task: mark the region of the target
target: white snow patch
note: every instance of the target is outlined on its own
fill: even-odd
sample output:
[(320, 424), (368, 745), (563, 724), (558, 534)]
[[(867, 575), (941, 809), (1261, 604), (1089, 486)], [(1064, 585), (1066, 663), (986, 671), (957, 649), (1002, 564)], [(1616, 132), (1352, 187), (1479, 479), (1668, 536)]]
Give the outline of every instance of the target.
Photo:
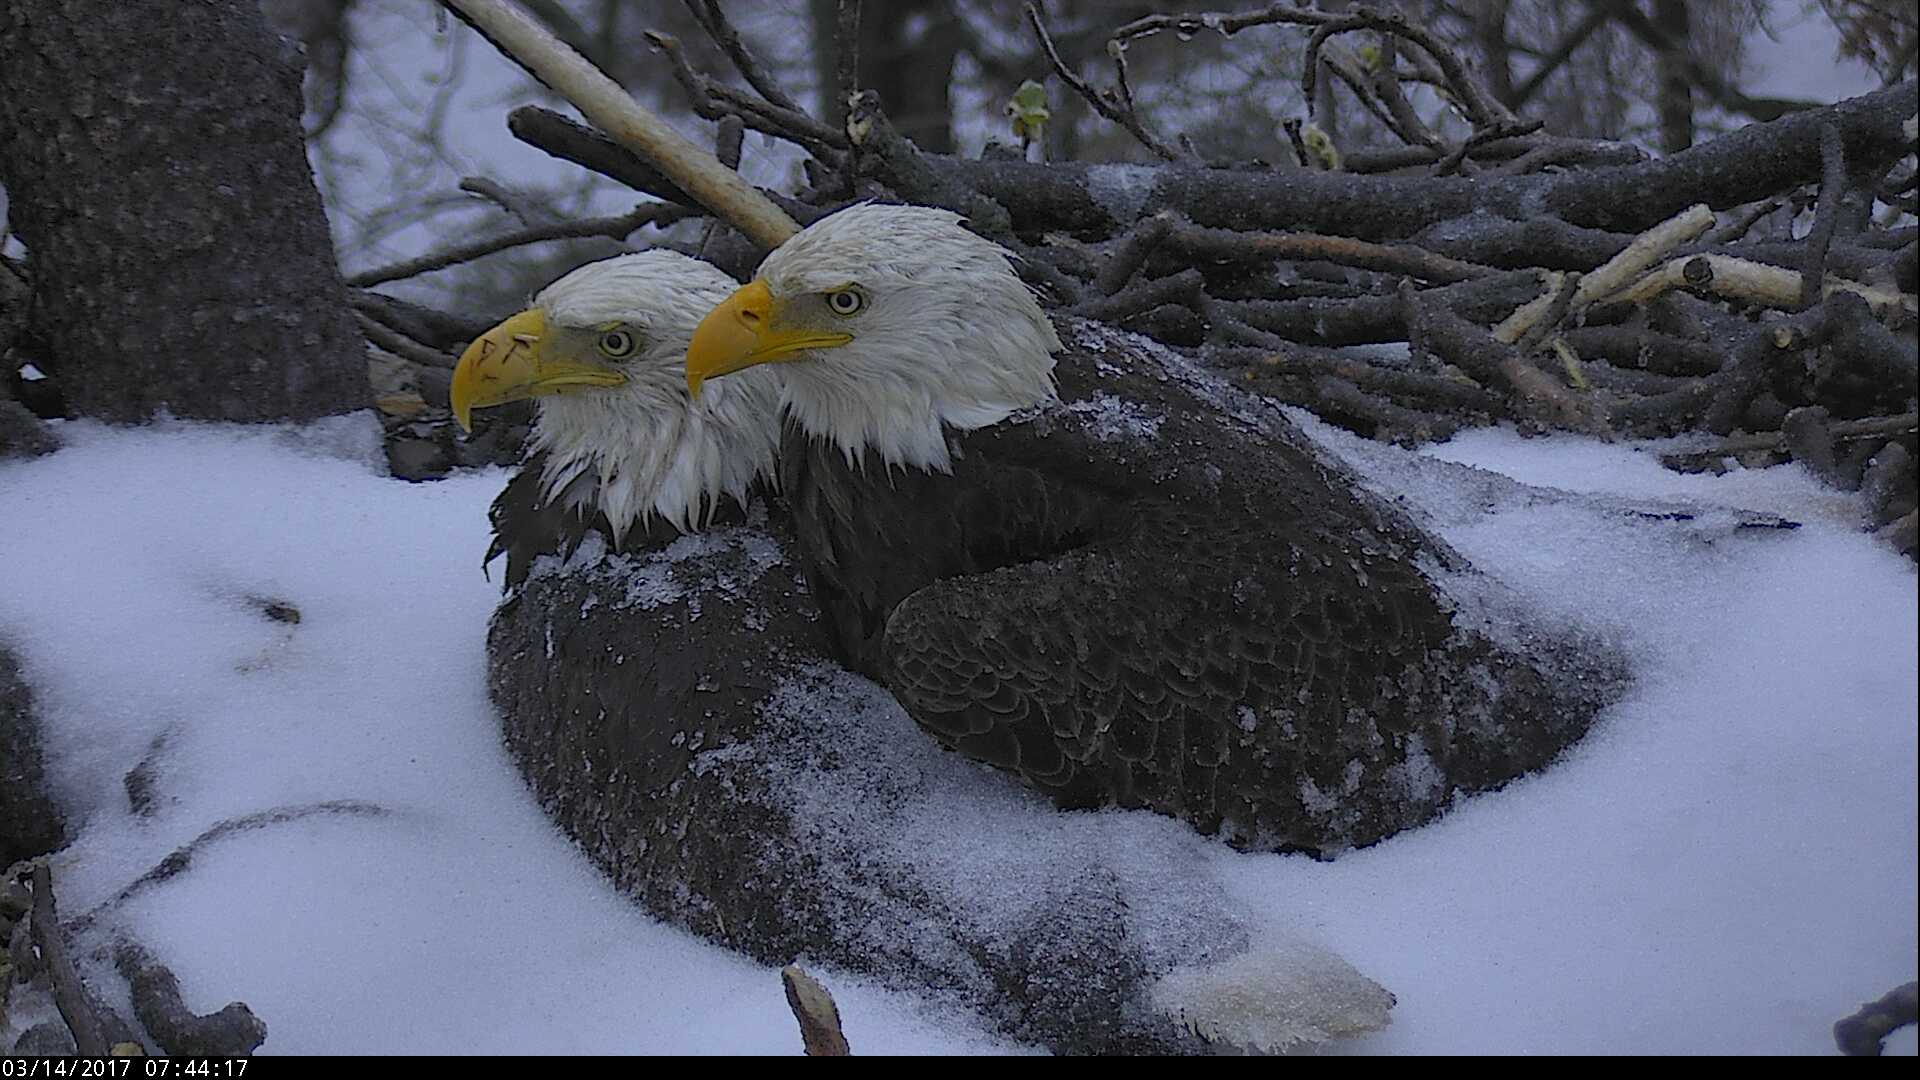
[[(1377, 488), (1400, 499), (1470, 560), (1542, 609), (1601, 626), (1637, 664), (1635, 689), (1552, 769), (1461, 804), (1432, 825), (1332, 861), (1237, 853), (1145, 813), (1057, 814), (1007, 779), (935, 749), (894, 710), (873, 755), (825, 762), (805, 743), (785, 762), (830, 818), (871, 829), (858, 815), (919, 784), (926, 790), (883, 813), (874, 857), (912, 860), (919, 876), (980, 921), (1014, 917), (1071, 883), (1115, 876), (1145, 940), (1166, 948), (1196, 917), (1250, 920), (1254, 942), (1303, 940), (1333, 952), (1398, 997), (1391, 1028), (1343, 1045), (1377, 1053), (1832, 1053), (1831, 1023), (1915, 975), (1920, 828), (1916, 588), (1913, 567), (1857, 531), (1856, 506), (1794, 467), (1708, 477), (1665, 473), (1641, 447), (1477, 431), (1421, 457), (1348, 439), (1301, 421)], [(110, 927), (128, 927), (177, 970), (194, 1009), (247, 1000), (271, 1025), (267, 1052), (794, 1051), (798, 1043), (774, 973), (660, 926), (620, 899), (538, 812), (505, 757), (484, 689), (483, 635), (498, 594), (476, 571), (498, 471), (409, 486), (268, 429), (179, 425), (130, 430), (63, 424), (63, 451), (0, 466), (0, 635), (21, 657), (44, 712), (49, 773), (79, 832), (54, 866), (66, 911), (85, 914), (212, 823), (277, 807), (352, 799), (387, 807), (384, 817), (324, 815), (230, 836), (203, 850), (190, 871), (102, 911), (81, 955)], [(969, 1016), (828, 974), (856, 1051), (995, 1051)], [(131, 813), (122, 778), (152, 754), (164, 781), (152, 817)], [(1638, 504), (1679, 500), (1703, 513), (1678, 522), (1635, 512)], [(303, 617), (291, 628), (260, 613), (261, 597), (292, 603)], [(1794, 518), (1796, 531), (1744, 527), (1755, 513)], [(817, 715), (823, 725), (885, 702)]]
[(1102, 392), (1089, 398), (1071, 402), (1066, 407), (1069, 412), (1087, 418), (1089, 433), (1103, 442), (1150, 442), (1156, 438), (1165, 417), (1144, 405)]
[[(539, 811), (506, 758), (485, 688), (484, 634), (499, 591), (479, 574), (488, 506), (504, 479), (497, 469), (414, 486), (314, 450), (277, 428), (171, 424), (160, 430), (62, 424), (65, 450), (27, 462), (0, 462), (0, 638), (19, 655), (39, 701), (50, 775), (79, 835), (52, 863), (63, 912), (86, 914), (214, 822), (273, 808), (352, 798), (388, 808), (387, 816), (319, 816), (228, 836), (197, 853), (190, 870), (103, 912), (74, 950), (85, 960), (109, 928), (127, 927), (178, 973), (188, 1005), (203, 1012), (243, 999), (269, 1024), (265, 1053), (797, 1053), (800, 1043), (775, 972), (656, 923), (618, 895)], [(838, 999), (850, 1042), (862, 1052), (975, 1053), (1008, 1049), (966, 1017), (927, 1014), (925, 1005), (830, 972), (819, 972)], [(151, 818), (132, 814), (122, 779), (163, 737), (161, 797)], [(280, 599), (300, 609), (297, 627), (264, 618), (252, 597)]]
[(1137, 220), (1154, 192), (1160, 173), (1158, 167), (1133, 164), (1095, 164), (1086, 169), (1086, 184), (1089, 197), (1106, 212), (1115, 223), (1123, 226)]

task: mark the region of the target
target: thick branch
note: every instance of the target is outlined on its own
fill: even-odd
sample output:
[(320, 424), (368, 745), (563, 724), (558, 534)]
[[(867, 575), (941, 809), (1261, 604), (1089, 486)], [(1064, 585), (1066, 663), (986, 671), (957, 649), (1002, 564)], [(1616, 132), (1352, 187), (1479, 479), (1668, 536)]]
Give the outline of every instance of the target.
[(541, 106), (525, 105), (512, 110), (508, 117), (508, 129), (517, 138), (549, 154), (614, 179), (640, 192), (690, 207), (699, 205), (696, 200), (644, 159), (598, 132)]
[(1408, 237), (1424, 228), (1479, 212), (1522, 222), (1546, 214), (1576, 225), (1636, 234), (1698, 202), (1720, 209), (1740, 206), (1817, 179), (1821, 173), (1820, 130), (1828, 123), (1838, 127), (1850, 161), (1885, 161), (1906, 151), (1901, 123), (1914, 112), (1915, 81), (1735, 132), (1662, 160), (1550, 174), (1492, 178), (1375, 176), (1190, 167), (977, 161), (927, 155), (932, 166), (1005, 205), (1020, 231), (1066, 230), (1107, 236), (1158, 210), (1175, 210), (1199, 224), (1233, 229), (1302, 230), (1377, 240)]
[(508, 0), (442, 0), (485, 31), (490, 39), (572, 102), (596, 126), (652, 162), (705, 207), (737, 227), (759, 246), (770, 250), (800, 230), (792, 218), (704, 149), (690, 142), (650, 112), (640, 107), (626, 92)]
[(72, 963), (56, 912), (49, 871), (43, 863), (33, 868), (31, 876), (33, 903), (31, 919), (33, 940), (41, 961), (50, 976), (55, 1003), (73, 1036), (78, 1053), (86, 1057), (103, 1057), (109, 1048), (101, 1022)]
[(1408, 276), (1443, 284), (1465, 281), (1498, 272), (1490, 267), (1480, 266), (1439, 255), (1411, 245), (1384, 245), (1345, 237), (1302, 233), (1230, 231), (1182, 223), (1174, 225), (1165, 236), (1165, 244), (1199, 260), (1218, 261), (1287, 259), (1321, 261)]

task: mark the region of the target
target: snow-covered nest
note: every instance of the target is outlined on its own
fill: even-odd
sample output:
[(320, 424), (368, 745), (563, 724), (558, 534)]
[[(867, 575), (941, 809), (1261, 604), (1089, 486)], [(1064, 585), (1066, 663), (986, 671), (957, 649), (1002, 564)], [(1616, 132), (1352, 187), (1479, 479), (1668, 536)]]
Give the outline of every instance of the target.
[[(49, 771), (78, 837), (53, 863), (64, 912), (86, 914), (215, 822), (282, 807), (352, 800), (387, 807), (385, 815), (320, 814), (228, 836), (203, 848), (188, 871), (101, 910), (98, 925), (125, 925), (176, 970), (195, 1010), (244, 999), (271, 1027), (263, 1052), (794, 1052), (799, 1043), (775, 973), (659, 925), (620, 899), (537, 810), (506, 758), (485, 694), (483, 635), (498, 592), (478, 572), (497, 471), (416, 487), (278, 431), (187, 425), (131, 430), (67, 423), (60, 454), (0, 465), (0, 631), (39, 694)], [(1330, 862), (1236, 852), (1140, 814), (1105, 813), (1079, 835), (1156, 838), (1138, 849), (1139, 876), (1209, 874), (1276, 939), (1337, 954), (1398, 996), (1389, 1029), (1342, 1045), (1365, 1052), (1832, 1052), (1831, 1023), (1916, 973), (1916, 586), (1912, 566), (1858, 533), (1854, 505), (1792, 466), (1716, 477), (1672, 475), (1634, 447), (1477, 431), (1422, 457), (1352, 439), (1296, 416), (1380, 491), (1398, 496), (1470, 559), (1547, 611), (1603, 628), (1636, 662), (1636, 688), (1554, 769), (1457, 807), (1435, 824)], [(855, 1052), (1011, 1050), (933, 1000), (880, 991), (828, 970)], [(927, 859), (945, 861), (954, 893), (989, 910), (1021, 885), (995, 879), (992, 840), (1061, 835), (1031, 799), (1022, 821), (926, 823)], [(1677, 498), (1785, 515), (1799, 530), (1741, 529), (1737, 514), (1703, 511), (1682, 522), (1634, 512), (1639, 503)], [(156, 799), (144, 816), (130, 806), (125, 773), (149, 759)], [(1554, 497), (1443, 459), (1594, 497)], [(297, 626), (266, 617), (263, 600), (297, 607)]]

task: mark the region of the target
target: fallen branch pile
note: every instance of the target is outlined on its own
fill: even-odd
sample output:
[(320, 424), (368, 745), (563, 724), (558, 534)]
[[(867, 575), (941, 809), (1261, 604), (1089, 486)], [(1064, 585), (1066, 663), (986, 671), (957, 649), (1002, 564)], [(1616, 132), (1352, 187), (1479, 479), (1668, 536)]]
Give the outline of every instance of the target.
[[(751, 90), (696, 70), (672, 37), (649, 34), (701, 116), (722, 121), (723, 155), (749, 127), (804, 149), (810, 186), (792, 196), (759, 192), (752, 240), (723, 226), (682, 247), (745, 277), (779, 235), (778, 216), (801, 225), (854, 200), (883, 199), (949, 207), (1020, 256), (1022, 273), (1058, 309), (1147, 334), (1277, 397), (1365, 435), (1412, 445), (1493, 421), (1612, 437), (1691, 436), (1664, 458), (1676, 469), (1800, 459), (1837, 486), (1869, 490), (1873, 523), (1909, 551), (1914, 534), (1917, 228), (1897, 223), (1913, 206), (1916, 84), (1911, 81), (1828, 107), (1795, 110), (1659, 160), (1617, 143), (1556, 137), (1501, 105), (1444, 42), (1404, 16), (1359, 8), (1335, 14), (1279, 5), (1235, 15), (1153, 15), (1112, 30), (1113, 86), (1101, 88), (1060, 60), (1038, 10), (1028, 22), (1060, 80), (1161, 159), (1159, 164), (1032, 163), (1002, 152), (974, 160), (923, 153), (895, 130), (872, 92), (850, 93), (844, 129), (807, 115), (752, 56), (716, 5), (701, 5), (702, 22)], [(1126, 49), (1153, 34), (1282, 32), (1305, 27), (1304, 101), (1322, 78), (1333, 78), (1403, 145), (1342, 154), (1314, 129), (1293, 124), (1298, 159), (1279, 166), (1202, 161), (1188, 140), (1156, 132), (1133, 93)], [(580, 226), (601, 236), (699, 214), (740, 222), (658, 155), (531, 105), (515, 111), (509, 125), (520, 139), (660, 200), (652, 211)], [(423, 332), (419, 315), (366, 292), (355, 303), (379, 343), (427, 366), (444, 366), (460, 339), (446, 324)], [(1418, 86), (1436, 87), (1469, 128), (1447, 135), (1408, 104)], [(1370, 62), (1330, 43), (1355, 33), (1371, 37)], [(456, 0), (453, 10), (505, 8), (493, 0)], [(445, 266), (459, 251), (416, 263)]]

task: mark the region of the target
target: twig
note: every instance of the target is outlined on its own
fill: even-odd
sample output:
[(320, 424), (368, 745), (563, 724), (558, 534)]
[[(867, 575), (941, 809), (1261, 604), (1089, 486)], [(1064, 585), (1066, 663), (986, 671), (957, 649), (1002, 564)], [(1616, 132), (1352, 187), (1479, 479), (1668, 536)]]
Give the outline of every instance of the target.
[(1834, 1024), (1834, 1042), (1839, 1043), (1839, 1052), (1852, 1057), (1879, 1057), (1886, 1036), (1910, 1024), (1920, 1024), (1920, 982), (1908, 982), (1907, 986), (1900, 986), (1883, 997), (1860, 1006), (1860, 1012)]
[[(715, 153), (718, 160), (729, 168), (738, 170), (742, 156), (745, 125), (741, 118), (736, 115), (727, 115), (717, 122), (715, 136)], [(710, 219), (703, 229), (696, 256), (706, 262), (709, 258), (708, 253), (720, 235), (728, 226), (715, 219)]]
[[(1548, 161), (1565, 164), (1598, 165), (1630, 165), (1648, 161), (1647, 153), (1630, 144), (1606, 140), (1593, 140), (1536, 134), (1525, 136), (1488, 140), (1469, 148), (1467, 159), (1476, 162), (1515, 162), (1538, 151), (1549, 151)], [(1398, 169), (1432, 165), (1451, 152), (1443, 147), (1408, 146), (1374, 150), (1357, 150), (1346, 156), (1346, 171), (1365, 174), (1387, 172)], [(1516, 173), (1533, 170), (1509, 168), (1501, 171)]]
[[(1400, 121), (1374, 90), (1374, 77), (1367, 74), (1347, 49), (1328, 49), (1319, 57), (1319, 62), (1350, 88), (1355, 98), (1386, 129), (1404, 142), (1417, 143), (1410, 130), (1404, 129)], [(1386, 77), (1390, 83), (1394, 77), (1389, 73)]]
[(1443, 284), (1467, 281), (1497, 273), (1493, 268), (1459, 261), (1410, 245), (1390, 245), (1321, 234), (1238, 231), (1203, 227), (1180, 221), (1169, 228), (1163, 242), (1193, 257), (1215, 260), (1288, 259), (1324, 261), (1371, 270), (1404, 275)]
[(1709, 429), (1724, 434), (1734, 430), (1772, 366), (1783, 356), (1818, 347), (1830, 339), (1836, 320), (1830, 318), (1832, 305), (1823, 304), (1787, 319), (1755, 327), (1736, 348), (1728, 364), (1707, 382), (1713, 393), (1703, 421)]
[(1537, 323), (1523, 332), (1514, 343), (1522, 352), (1531, 352), (1550, 334), (1563, 324), (1573, 309), (1583, 277), (1577, 273), (1567, 273), (1557, 289), (1551, 292), (1543, 314)]
[[(1338, 299), (1220, 301), (1220, 308), (1247, 324), (1289, 339), (1328, 345), (1352, 345), (1406, 340), (1413, 328), (1408, 325), (1404, 306), (1395, 294)], [(1513, 271), (1424, 291), (1423, 297), (1476, 321), (1491, 322), (1507, 314), (1539, 290), (1540, 275), (1527, 271)]]
[(50, 977), (56, 1006), (73, 1036), (78, 1053), (85, 1057), (104, 1057), (109, 1049), (100, 1019), (93, 1007), (69, 955), (57, 917), (49, 868), (43, 862), (34, 866), (31, 875), (33, 897), (32, 936), (40, 960)]
[(1786, 197), (1772, 196), (1732, 210), (1726, 220), (1702, 236), (1701, 244), (1711, 247), (1740, 241), (1758, 221), (1781, 208), (1787, 201)]
[(1394, 132), (1407, 144), (1434, 147), (1442, 146), (1442, 140), (1420, 118), (1407, 99), (1395, 74), (1398, 55), (1398, 38), (1392, 34), (1380, 33), (1379, 38), (1379, 58), (1372, 68), (1369, 85), (1373, 93), (1380, 99), (1395, 122)]
[(736, 115), (754, 129), (794, 142), (823, 160), (833, 160), (848, 144), (846, 135), (816, 120), (806, 113), (776, 105), (717, 83), (693, 68), (676, 36), (650, 29), (644, 35), (651, 45), (668, 57), (677, 80), (686, 92), (697, 115), (710, 120), (717, 120), (726, 115)]
[(1826, 301), (1837, 321), (1833, 337), (1834, 352), (1848, 364), (1878, 383), (1901, 395), (1912, 396), (1920, 387), (1920, 349), (1911, 330), (1898, 335), (1873, 318), (1869, 304), (1846, 292), (1836, 292)]
[[(1079, 94), (1104, 118), (1121, 126), (1156, 155), (1169, 162), (1181, 160), (1182, 154), (1166, 144), (1148, 129), (1132, 103), (1129, 89), (1124, 103), (1110, 92), (1096, 91), (1071, 68), (1060, 55), (1047, 29), (1038, 7), (1030, 0), (1025, 5), (1027, 18), (1049, 62), (1060, 78)], [(1124, 44), (1120, 42), (1111, 53), (1124, 78)]]
[[(1914, 470), (1915, 458), (1898, 440), (1884, 442), (1865, 464), (1861, 481), (1860, 490), (1869, 510), (1868, 520), (1875, 525), (1883, 525), (1897, 518), (1920, 503), (1920, 492), (1916, 492)], [(1909, 430), (1920, 426), (1920, 416), (1909, 416)]]
[(129, 982), (134, 1013), (166, 1054), (173, 1057), (231, 1057), (251, 1055), (266, 1038), (267, 1027), (244, 1003), (234, 1002), (209, 1015), (195, 1015), (183, 1002), (176, 976), (142, 947), (123, 938), (114, 944), (113, 956), (116, 967)]
[(1626, 326), (1590, 326), (1563, 329), (1561, 337), (1581, 356), (1599, 358), (1617, 367), (1655, 372), (1668, 376), (1688, 377), (1710, 374), (1724, 366), (1726, 351), (1711, 344), (1646, 329)]
[(696, 213), (685, 207), (666, 203), (641, 204), (623, 215), (556, 222), (466, 244), (349, 276), (345, 281), (350, 287), (363, 288), (443, 269), (515, 247), (556, 240), (601, 237), (618, 240), (647, 225), (665, 227)]
[(353, 312), (363, 334), (371, 343), (388, 352), (417, 364), (450, 371), (457, 366), (457, 357), (451, 354), (418, 342), (382, 323), (360, 310)]
[(1618, 254), (1634, 240), (1632, 235), (1579, 227), (1554, 217), (1536, 216), (1520, 221), (1484, 214), (1475, 214), (1429, 226), (1409, 238), (1412, 243), (1437, 254), (1502, 269), (1591, 270)]
[(1101, 321), (1116, 322), (1167, 303), (1192, 302), (1204, 284), (1204, 278), (1200, 271), (1191, 267), (1161, 278), (1139, 282), (1111, 296), (1099, 296), (1081, 303), (1070, 310), (1070, 314)]
[(1822, 297), (1829, 248), (1840, 216), (1841, 204), (1848, 189), (1845, 152), (1838, 128), (1828, 123), (1821, 128), (1820, 149), (1823, 166), (1822, 179), (1813, 223), (1808, 235), (1798, 302), (1799, 309), (1810, 307)]
[(223, 820), (211, 826), (161, 859), (158, 863), (74, 922), (75, 931), (90, 927), (95, 920), (151, 886), (170, 879), (188, 869), (196, 855), (217, 841), (231, 835), (316, 816), (333, 815), (381, 817), (392, 812), (378, 804), (357, 800), (333, 800), (288, 807), (281, 807)]
[(805, 113), (802, 108), (780, 88), (752, 54), (715, 0), (685, 0), (687, 8), (752, 87), (771, 104), (795, 113)]
[(490, 178), (478, 176), (463, 177), (457, 185), (459, 190), (491, 201), (526, 226), (535, 225), (540, 217), (551, 217), (550, 214), (536, 214), (533, 207), (525, 196)]
[(493, 320), (451, 314), (364, 289), (354, 289), (348, 291), (348, 302), (356, 311), (409, 338), (437, 349), (445, 350), (464, 345), (487, 330)]
[(789, 965), (780, 972), (786, 998), (801, 1030), (806, 1056), (851, 1056), (851, 1050), (843, 1033), (837, 1006), (827, 989), (797, 965)]
[(1527, 79), (1515, 89), (1512, 98), (1512, 105), (1517, 108), (1531, 100), (1551, 75), (1560, 69), (1592, 34), (1608, 21), (1609, 13), (1602, 5), (1593, 5), (1587, 13), (1539, 62)]
[(752, 241), (766, 249), (774, 248), (800, 230), (792, 218), (741, 178), (634, 101), (623, 89), (590, 65), (509, 0), (441, 0), (480, 27), (498, 45), (573, 103), (593, 124), (661, 168), (665, 174), (707, 208), (739, 229)]
[(663, 200), (691, 207), (698, 206), (697, 200), (683, 191), (655, 167), (633, 152), (596, 131), (560, 114), (539, 106), (526, 105), (513, 109), (508, 116), (508, 129), (517, 138), (549, 154), (609, 177), (636, 190)]
[(1494, 98), (1472, 75), (1466, 63), (1446, 44), (1425, 28), (1411, 22), (1397, 12), (1377, 12), (1362, 8), (1317, 26), (1304, 51), (1302, 90), (1308, 101), (1313, 101), (1315, 61), (1322, 45), (1333, 35), (1366, 29), (1371, 29), (1405, 38), (1417, 45), (1433, 59), (1476, 132), (1513, 127), (1518, 119)]
[(716, 124), (715, 141), (715, 156), (722, 164), (731, 169), (738, 170), (742, 154), (745, 125), (739, 116), (730, 115), (720, 119)]
[(1112, 296), (1125, 286), (1144, 261), (1166, 236), (1175, 219), (1171, 214), (1162, 213), (1153, 216), (1137, 224), (1116, 242), (1093, 282), (1094, 290), (1102, 296)]
[(1403, 282), (1399, 295), (1408, 323), (1419, 323), (1421, 340), (1437, 355), (1452, 363), (1484, 386), (1506, 388), (1519, 415), (1550, 426), (1604, 436), (1610, 433), (1603, 408), (1592, 397), (1577, 396), (1528, 362), (1518, 350), (1450, 311), (1442, 308)]
[[(1576, 315), (1601, 298), (1620, 291), (1673, 250), (1712, 226), (1714, 219), (1710, 209), (1701, 203), (1638, 235), (1627, 247), (1581, 279), (1560, 315)], [(1556, 281), (1541, 297), (1517, 310), (1492, 330), (1496, 339), (1509, 343), (1520, 341), (1552, 306), (1559, 285)]]
[(1457, 147), (1435, 164), (1431, 174), (1437, 177), (1451, 176), (1460, 170), (1469, 158), (1472, 151), (1481, 144), (1529, 135), (1538, 131), (1545, 125), (1542, 120), (1522, 121), (1512, 120), (1474, 132)]
[(1456, 377), (1379, 367), (1355, 356), (1286, 342), (1277, 348), (1250, 348), (1235, 346), (1208, 347), (1205, 354), (1211, 366), (1226, 368), (1244, 368), (1252, 375), (1271, 377), (1331, 375), (1371, 392), (1385, 394), (1399, 403), (1411, 399), (1428, 402), (1451, 411), (1492, 417), (1504, 413), (1500, 398), (1479, 386)]
[[(1803, 276), (1787, 269), (1716, 254), (1677, 257), (1652, 270), (1626, 288), (1605, 298), (1608, 302), (1643, 303), (1671, 289), (1695, 289), (1764, 307), (1793, 310), (1799, 307)], [(1899, 311), (1911, 316), (1916, 310), (1916, 297), (1899, 291), (1828, 276), (1821, 287), (1825, 297), (1840, 292), (1852, 292), (1865, 299), (1877, 316)]]
[(928, 155), (937, 169), (1006, 205), (1020, 230), (1109, 231), (1164, 208), (1179, 211), (1198, 223), (1243, 228), (1301, 229), (1378, 240), (1400, 239), (1433, 225), (1479, 212), (1519, 220), (1547, 215), (1580, 226), (1631, 234), (1640, 232), (1697, 203), (1720, 207), (1746, 204), (1819, 178), (1819, 129), (1828, 122), (1840, 126), (1850, 159), (1868, 164), (1905, 151), (1899, 132), (1902, 120), (1913, 112), (1914, 81), (1721, 137), (1665, 158), (1616, 167), (1505, 177), (1370, 176), (1250, 169), (1197, 169), (1167, 165), (1134, 166), (1127, 183), (1145, 195), (1120, 211), (1100, 197), (1099, 172), (1112, 166), (974, 160)]
[(1297, 163), (1303, 169), (1312, 169), (1321, 167), (1306, 145), (1303, 136), (1303, 123), (1300, 118), (1294, 117), (1283, 120), (1283, 128), (1288, 138)]

